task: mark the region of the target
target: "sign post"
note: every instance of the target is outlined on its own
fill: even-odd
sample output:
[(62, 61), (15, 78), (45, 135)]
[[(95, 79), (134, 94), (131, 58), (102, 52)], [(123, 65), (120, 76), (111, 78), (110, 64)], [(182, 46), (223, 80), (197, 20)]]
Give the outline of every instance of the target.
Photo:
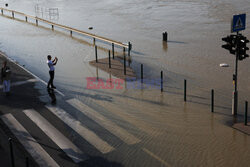
[(238, 73), (238, 69), (239, 51), (239, 31), (245, 30), (246, 22), (246, 14), (241, 14), (237, 15), (234, 15), (232, 21), (232, 32), (236, 32), (237, 34), (236, 47), (236, 51), (235, 56), (236, 54), (235, 67), (235, 75), (234, 73), (235, 78), (234, 85), (233, 98), (232, 115), (237, 115), (238, 103), (238, 92), (237, 87)]
[(232, 21), (231, 31), (232, 33), (236, 32), (238, 34), (236, 35), (231, 35), (221, 39), (226, 42), (228, 43), (226, 45), (222, 45), (222, 48), (224, 48), (230, 51), (231, 54), (235, 54), (236, 59), (235, 62), (235, 72), (233, 75), (234, 87), (232, 103), (232, 113), (233, 115), (237, 115), (238, 97), (237, 83), (238, 63), (239, 60), (242, 60), (249, 56), (246, 54), (246, 50), (250, 49), (246, 47), (246, 43), (250, 42), (244, 36), (240, 34), (239, 35), (239, 31), (245, 30), (246, 26), (246, 14), (241, 14), (237, 15), (234, 15)]

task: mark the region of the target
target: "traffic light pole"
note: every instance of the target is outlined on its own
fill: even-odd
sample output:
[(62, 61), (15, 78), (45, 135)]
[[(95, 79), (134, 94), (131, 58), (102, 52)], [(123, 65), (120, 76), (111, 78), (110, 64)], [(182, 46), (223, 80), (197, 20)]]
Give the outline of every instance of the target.
[(237, 114), (238, 102), (238, 98), (237, 83), (238, 78), (237, 80), (238, 75), (237, 77), (238, 71), (237, 73), (238, 69), (238, 65), (239, 53), (239, 34), (237, 31), (237, 37), (236, 48), (237, 46), (236, 50), (236, 54), (235, 58), (236, 56), (235, 65), (234, 84), (235, 87), (234, 88), (233, 97), (232, 114), (236, 116)]
[(237, 115), (238, 98), (237, 83), (237, 76), (238, 62), (238, 56), (236, 56), (235, 71), (235, 76), (234, 80), (235, 78), (234, 84), (235, 88), (234, 86), (233, 99), (232, 114), (235, 115)]
[(245, 14), (234, 15), (232, 21), (231, 32), (234, 33), (236, 32), (238, 34), (231, 34), (227, 36), (222, 38), (222, 42), (223, 41), (227, 43), (221, 46), (221, 47), (229, 51), (229, 53), (235, 55), (236, 58), (235, 63), (235, 71), (233, 75), (233, 80), (234, 88), (232, 98), (232, 113), (235, 117), (237, 115), (238, 107), (238, 92), (237, 88), (238, 76), (238, 61), (241, 61), (250, 56), (245, 52), (250, 49), (247, 47), (247, 43), (249, 43), (249, 41), (246, 37), (239, 33), (241, 31), (246, 29), (246, 14), (244, 13)]

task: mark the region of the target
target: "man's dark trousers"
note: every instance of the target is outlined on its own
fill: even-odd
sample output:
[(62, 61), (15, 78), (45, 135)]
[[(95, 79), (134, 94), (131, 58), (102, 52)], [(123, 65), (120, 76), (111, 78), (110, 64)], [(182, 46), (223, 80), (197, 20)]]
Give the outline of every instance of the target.
[(54, 77), (54, 71), (49, 71), (50, 77), (50, 81), (49, 79), (48, 86), (47, 85), (48, 89), (51, 84), (51, 87), (54, 87), (53, 83)]

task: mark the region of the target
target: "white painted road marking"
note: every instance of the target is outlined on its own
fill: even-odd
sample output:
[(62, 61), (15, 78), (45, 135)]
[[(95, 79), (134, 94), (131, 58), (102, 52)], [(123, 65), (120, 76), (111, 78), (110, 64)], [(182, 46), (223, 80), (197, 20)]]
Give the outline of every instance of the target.
[(69, 114), (63, 110), (63, 109), (52, 106), (46, 106), (49, 110), (66, 124), (74, 130), (87, 141), (91, 144), (98, 150), (103, 153), (107, 153), (113, 151), (114, 149), (114, 148), (97, 136), (95, 133), (88, 129), (80, 122), (74, 118)]
[[(36, 79), (31, 79), (24, 81), (20, 81), (12, 83), (11, 84), (11, 88), (13, 86), (17, 86), (29, 83), (35, 82), (39, 81)], [(0, 85), (0, 89), (4, 88), (2, 87), (4, 86)]]
[(86, 160), (86, 155), (84, 155), (82, 151), (77, 148), (73, 143), (60, 132), (36, 111), (32, 109), (28, 110), (24, 110), (23, 112), (40, 128), (47, 136), (51, 138), (51, 140), (61, 148), (72, 160), (76, 163)]
[(171, 167), (171, 165), (167, 163), (167, 162), (163, 160), (153, 153), (147, 149), (146, 148), (142, 148), (142, 150), (146, 153), (160, 162), (165, 166), (167, 167)]
[(146, 122), (139, 119), (137, 119), (126, 111), (121, 109), (120, 107), (116, 105), (111, 102), (107, 102), (103, 104), (102, 101), (100, 104), (97, 100), (93, 100), (97, 103), (103, 107), (107, 109), (108, 109), (108, 111), (116, 115), (133, 125), (143, 131), (151, 135), (156, 135), (157, 133), (157, 131), (155, 130), (148, 124)]
[(74, 98), (66, 101), (73, 106), (87, 116), (106, 129), (119, 138), (126, 143), (130, 145), (131, 144), (135, 144), (139, 142), (140, 142), (140, 140), (122, 128), (118, 126), (114, 123), (107, 119), (102, 115), (92, 109), (77, 99)]
[(6, 114), (2, 116), (1, 117), (1, 118), (6, 125), (8, 126), (11, 131), (16, 137), (20, 142), (33, 158), (40, 167), (59, 167), (59, 166), (50, 156), (38, 143), (27, 131), (11, 114)]

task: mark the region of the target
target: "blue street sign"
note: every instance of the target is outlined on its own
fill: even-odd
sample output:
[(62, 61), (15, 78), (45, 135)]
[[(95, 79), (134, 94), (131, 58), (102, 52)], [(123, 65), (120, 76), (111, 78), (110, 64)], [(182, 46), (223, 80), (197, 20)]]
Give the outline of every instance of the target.
[(233, 17), (232, 24), (232, 32), (236, 32), (240, 31), (245, 30), (246, 24), (246, 14), (242, 14), (238, 15), (234, 15)]

